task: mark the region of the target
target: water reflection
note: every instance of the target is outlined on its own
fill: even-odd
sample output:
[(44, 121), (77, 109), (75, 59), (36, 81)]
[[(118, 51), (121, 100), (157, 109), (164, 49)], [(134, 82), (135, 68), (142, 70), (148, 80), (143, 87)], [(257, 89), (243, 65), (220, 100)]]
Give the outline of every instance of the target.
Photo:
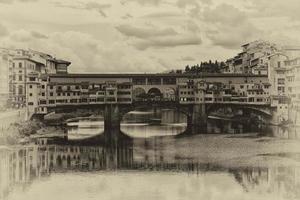
[[(186, 116), (182, 113), (176, 110), (168, 109), (150, 109), (146, 110), (128, 112), (123, 118), (121, 125), (122, 132), (133, 138), (146, 138), (156, 136), (167, 136), (178, 135), (182, 133), (186, 130)], [(212, 134), (230, 134), (253, 133), (257, 133), (274, 137), (292, 139), (300, 139), (300, 127), (294, 126), (295, 127), (272, 126), (258, 122), (250, 123), (243, 121), (239, 121), (238, 119), (232, 120), (209, 116), (207, 123), (207, 133)], [(104, 129), (103, 117), (94, 117), (90, 118), (81, 118), (68, 121), (68, 138), (72, 140), (87, 138), (102, 134)]]
[[(38, 145), (18, 147), (1, 149), (0, 176), (0, 195), (1, 199), (13, 199), (17, 197), (21, 199), (22, 195), (31, 191), (37, 190), (38, 186), (35, 182), (44, 177), (53, 176), (53, 178), (46, 180), (55, 188), (44, 188), (40, 193), (50, 189), (59, 191), (61, 189), (55, 187), (64, 176), (76, 178), (76, 173), (84, 173), (84, 181), (82, 187), (86, 187), (87, 182), (93, 179), (88, 175), (97, 176), (101, 176), (98, 178), (110, 177), (100, 172), (117, 170), (119, 175), (114, 177), (119, 183), (118, 187), (122, 189), (127, 189), (127, 182), (122, 182), (124, 176), (143, 177), (140, 184), (146, 184), (155, 173), (167, 180), (172, 179), (176, 176), (182, 177), (178, 180), (183, 181), (186, 173), (193, 177), (194, 184), (201, 185), (213, 193), (212, 188), (228, 184), (232, 184), (225, 186), (230, 189), (235, 188), (240, 188), (241, 193), (239, 198), (252, 194), (259, 195), (253, 197), (263, 197), (266, 195), (288, 199), (292, 198), (299, 199), (300, 195), (298, 188), (300, 188), (300, 168), (288, 166), (264, 167), (226, 167), (210, 163), (206, 163), (199, 160), (194, 160), (187, 157), (179, 157), (177, 153), (165, 155), (161, 149), (162, 141), (157, 141), (153, 143), (128, 141), (125, 143), (120, 143), (116, 145), (104, 146), (85, 146), (63, 145)], [(217, 181), (212, 184), (208, 184), (206, 178)], [(194, 191), (190, 191), (197, 194), (197, 190), (205, 192), (200, 186)], [(185, 194), (181, 198), (186, 199), (189, 194)], [(72, 188), (72, 182), (68, 185)], [(217, 198), (211, 197), (207, 199), (215, 199)], [(143, 146), (136, 146), (141, 143)], [(87, 196), (89, 191), (85, 191)], [(173, 145), (174, 149), (177, 145)], [(125, 195), (122, 199), (126, 199)]]
[[(162, 137), (152, 137), (150, 136), (175, 135), (181, 133), (185, 128), (186, 118), (181, 114), (173, 110), (149, 110), (129, 113), (122, 121), (122, 131), (131, 136), (116, 140), (109, 137), (109, 141), (89, 143), (74, 142), (70, 136), (74, 134), (76, 142), (97, 135), (103, 136), (103, 122), (102, 118), (86, 119), (78, 119), (69, 121), (69, 141), (65, 140), (59, 142), (55, 140), (51, 142), (44, 138), (35, 145), (4, 147), (0, 149), (0, 199), (88, 199), (173, 199), (296, 199), (300, 199), (300, 164), (294, 164), (300, 161), (296, 140), (280, 140), (282, 139), (299, 139), (299, 127), (292, 127), (288, 128), (262, 125), (257, 126), (229, 120), (208, 119), (208, 133), (217, 133), (188, 138)], [(277, 137), (276, 142), (268, 142), (273, 138), (265, 136)], [(259, 133), (246, 135), (240, 133), (250, 133), (252, 132)], [(222, 135), (225, 133), (229, 133), (237, 135)]]

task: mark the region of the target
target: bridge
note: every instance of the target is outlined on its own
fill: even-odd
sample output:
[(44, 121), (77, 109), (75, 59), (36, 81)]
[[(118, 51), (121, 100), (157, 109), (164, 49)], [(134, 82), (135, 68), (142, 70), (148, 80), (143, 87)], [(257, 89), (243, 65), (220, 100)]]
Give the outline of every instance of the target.
[(276, 109), (271, 106), (270, 94), (272, 89), (267, 76), (261, 75), (239, 74), (201, 74), (197, 75), (183, 74), (59, 74), (47, 75), (40, 77), (36, 74), (30, 74), (27, 79), (27, 84), (26, 89), (28, 94), (27, 101), (29, 115), (39, 114), (44, 115), (50, 112), (69, 109), (85, 108), (96, 109), (101, 109), (104, 111), (105, 131), (111, 135), (116, 130), (120, 130), (120, 122), (124, 114), (140, 107), (152, 107), (175, 108), (187, 115), (188, 132), (193, 133), (200, 133), (205, 131), (207, 116), (211, 111), (221, 107), (229, 107), (241, 109), (249, 109), (255, 112), (271, 117), (273, 113)]

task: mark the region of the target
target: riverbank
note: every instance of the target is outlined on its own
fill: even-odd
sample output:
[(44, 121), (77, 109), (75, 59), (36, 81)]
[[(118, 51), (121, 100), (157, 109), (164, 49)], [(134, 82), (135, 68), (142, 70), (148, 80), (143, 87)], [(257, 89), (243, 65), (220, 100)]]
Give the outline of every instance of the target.
[(5, 136), (0, 137), (0, 145), (13, 145), (21, 143), (22, 144), (28, 143), (32, 143), (34, 141), (31, 139), (44, 136), (50, 136), (54, 133), (56, 134), (60, 134), (64, 133), (62, 127), (51, 127), (46, 125), (40, 121), (36, 120), (31, 120), (33, 121), (25, 121), (17, 122), (10, 124), (8, 128), (5, 131)]

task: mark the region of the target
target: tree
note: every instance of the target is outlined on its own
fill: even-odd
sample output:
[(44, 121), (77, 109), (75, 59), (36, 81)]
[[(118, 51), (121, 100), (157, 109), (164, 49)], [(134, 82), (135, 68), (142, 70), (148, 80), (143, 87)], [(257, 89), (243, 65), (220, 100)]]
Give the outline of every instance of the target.
[(185, 72), (188, 73), (190, 72), (190, 68), (188, 64), (185, 68)]

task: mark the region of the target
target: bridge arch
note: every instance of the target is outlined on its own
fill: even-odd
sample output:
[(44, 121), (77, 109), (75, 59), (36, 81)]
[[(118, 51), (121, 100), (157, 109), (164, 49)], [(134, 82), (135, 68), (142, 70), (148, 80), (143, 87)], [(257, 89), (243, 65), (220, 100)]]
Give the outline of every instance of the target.
[(212, 105), (208, 105), (206, 111), (207, 115), (209, 115), (216, 111), (220, 110), (218, 109), (228, 108), (233, 109), (231, 110), (238, 109), (243, 111), (250, 111), (263, 117), (267, 119), (271, 118), (272, 117), (272, 113), (271, 110), (265, 109), (263, 107), (249, 106), (238, 105), (226, 104), (210, 104)]

